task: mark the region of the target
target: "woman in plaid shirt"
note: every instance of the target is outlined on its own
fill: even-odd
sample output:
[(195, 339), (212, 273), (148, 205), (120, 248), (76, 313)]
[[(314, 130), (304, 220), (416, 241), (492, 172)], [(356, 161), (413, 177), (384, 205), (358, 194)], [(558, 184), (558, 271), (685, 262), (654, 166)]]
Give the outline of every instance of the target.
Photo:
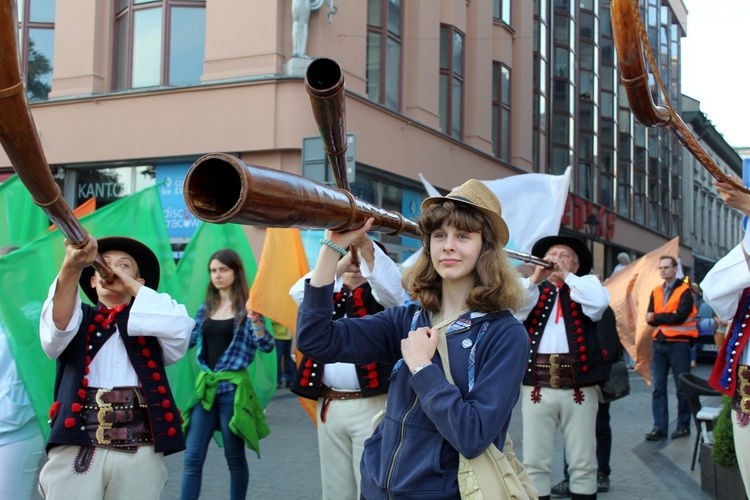
[(232, 499), (245, 498), (249, 481), (249, 470), (245, 455), (245, 446), (259, 453), (258, 441), (270, 433), (262, 409), (257, 399), (247, 368), (253, 360), (256, 348), (267, 353), (274, 349), (274, 339), (266, 329), (264, 318), (255, 312), (246, 310), (245, 305), (248, 295), (248, 287), (243, 264), (238, 254), (229, 248), (217, 251), (210, 257), (208, 269), (211, 280), (207, 288), (205, 301), (197, 313), (196, 324), (190, 340), (190, 347), (197, 346), (197, 361), (201, 369), (196, 381), (198, 403), (188, 413), (184, 426), (187, 433), (181, 499), (197, 499), (200, 494), (203, 467), (209, 442), (215, 431), (221, 430), (230, 477), (230, 495)]

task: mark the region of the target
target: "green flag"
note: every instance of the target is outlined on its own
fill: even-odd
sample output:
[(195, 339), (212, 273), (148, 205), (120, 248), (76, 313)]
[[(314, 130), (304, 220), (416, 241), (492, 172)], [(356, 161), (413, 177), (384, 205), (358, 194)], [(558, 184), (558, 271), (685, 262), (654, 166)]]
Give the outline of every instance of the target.
[[(55, 373), (55, 361), (49, 359), (41, 348), (39, 337), (39, 323), (41, 310), (51, 284), (57, 275), (65, 253), (63, 242), (64, 236), (56, 230), (0, 258), (0, 278), (3, 292), (0, 296), (0, 319), (5, 330), (21, 376), (31, 399), (46, 439), (49, 435), (48, 410), (52, 402)], [(98, 238), (109, 236), (126, 236), (139, 240), (153, 250), (159, 259), (161, 269), (160, 290), (164, 290), (174, 273), (175, 267), (167, 229), (164, 222), (161, 204), (156, 185), (112, 203), (81, 219), (81, 223), (89, 233)]]
[(31, 195), (16, 174), (0, 185), (0, 247), (11, 245), (20, 247), (24, 245), (43, 234), (49, 228), (50, 222), (43, 210), (33, 202)]
[[(220, 249), (229, 248), (237, 252), (244, 265), (249, 286), (253, 284), (257, 271), (256, 263), (246, 236), (241, 227), (235, 224), (213, 224), (201, 223), (184, 252), (177, 267), (175, 275), (167, 290), (174, 298), (186, 306), (191, 317), (195, 317), (198, 309), (205, 299), (206, 291), (210, 281), (208, 271), (209, 259), (212, 254)], [(169, 376), (177, 404), (183, 411), (193, 406), (196, 401), (194, 383), (199, 369), (195, 360), (195, 350), (191, 349), (184, 358), (173, 366)], [(253, 363), (248, 367), (255, 391), (262, 406), (265, 407), (275, 392), (277, 363), (275, 350), (270, 353), (256, 351)], [(267, 319), (267, 327), (271, 332), (271, 326)]]

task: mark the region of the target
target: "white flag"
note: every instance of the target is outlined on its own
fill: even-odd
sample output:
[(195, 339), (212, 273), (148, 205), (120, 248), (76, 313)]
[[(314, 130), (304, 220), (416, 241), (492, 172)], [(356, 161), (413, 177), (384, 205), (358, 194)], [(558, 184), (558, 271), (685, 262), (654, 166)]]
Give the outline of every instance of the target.
[(558, 235), (568, 193), (572, 168), (568, 167), (563, 175), (555, 175), (535, 173), (522, 174), (492, 181), (483, 181), (495, 194), (501, 202), (502, 216), (509, 228), (510, 238), (507, 248), (529, 254), (534, 243), (543, 237)]

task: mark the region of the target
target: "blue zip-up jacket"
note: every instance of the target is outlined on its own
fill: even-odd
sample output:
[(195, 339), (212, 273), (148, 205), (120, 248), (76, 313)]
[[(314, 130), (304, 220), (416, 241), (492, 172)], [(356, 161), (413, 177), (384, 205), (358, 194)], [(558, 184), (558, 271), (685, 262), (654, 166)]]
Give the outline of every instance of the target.
[(365, 444), (361, 465), (361, 491), (365, 499), (396, 498), (400, 499), (421, 498), (442, 499), (459, 498), (457, 481), (458, 453), (470, 459), (478, 456), (493, 442), (502, 450), (514, 406), (517, 402), (529, 352), (528, 335), (519, 321), (508, 311), (486, 314), (469, 312), (450, 325), (446, 331), (453, 385), (446, 379), (437, 352), (429, 366), (412, 376), (401, 355), (400, 343), (412, 329), (430, 325), (429, 315), (416, 305), (390, 308), (380, 313), (362, 318), (332, 320), (332, 285), (316, 288), (308, 284), (298, 313), (297, 340), (300, 352), (324, 363), (336, 362), (365, 363), (375, 360), (394, 362), (385, 417)]

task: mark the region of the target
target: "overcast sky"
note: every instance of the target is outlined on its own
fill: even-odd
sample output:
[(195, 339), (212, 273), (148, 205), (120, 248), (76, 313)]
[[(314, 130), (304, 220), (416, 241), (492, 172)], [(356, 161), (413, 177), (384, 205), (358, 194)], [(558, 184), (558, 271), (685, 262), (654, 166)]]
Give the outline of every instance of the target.
[(750, 146), (750, 0), (683, 0), (688, 10), (687, 37), (682, 39), (682, 93), (700, 101), (700, 108), (732, 147)]

